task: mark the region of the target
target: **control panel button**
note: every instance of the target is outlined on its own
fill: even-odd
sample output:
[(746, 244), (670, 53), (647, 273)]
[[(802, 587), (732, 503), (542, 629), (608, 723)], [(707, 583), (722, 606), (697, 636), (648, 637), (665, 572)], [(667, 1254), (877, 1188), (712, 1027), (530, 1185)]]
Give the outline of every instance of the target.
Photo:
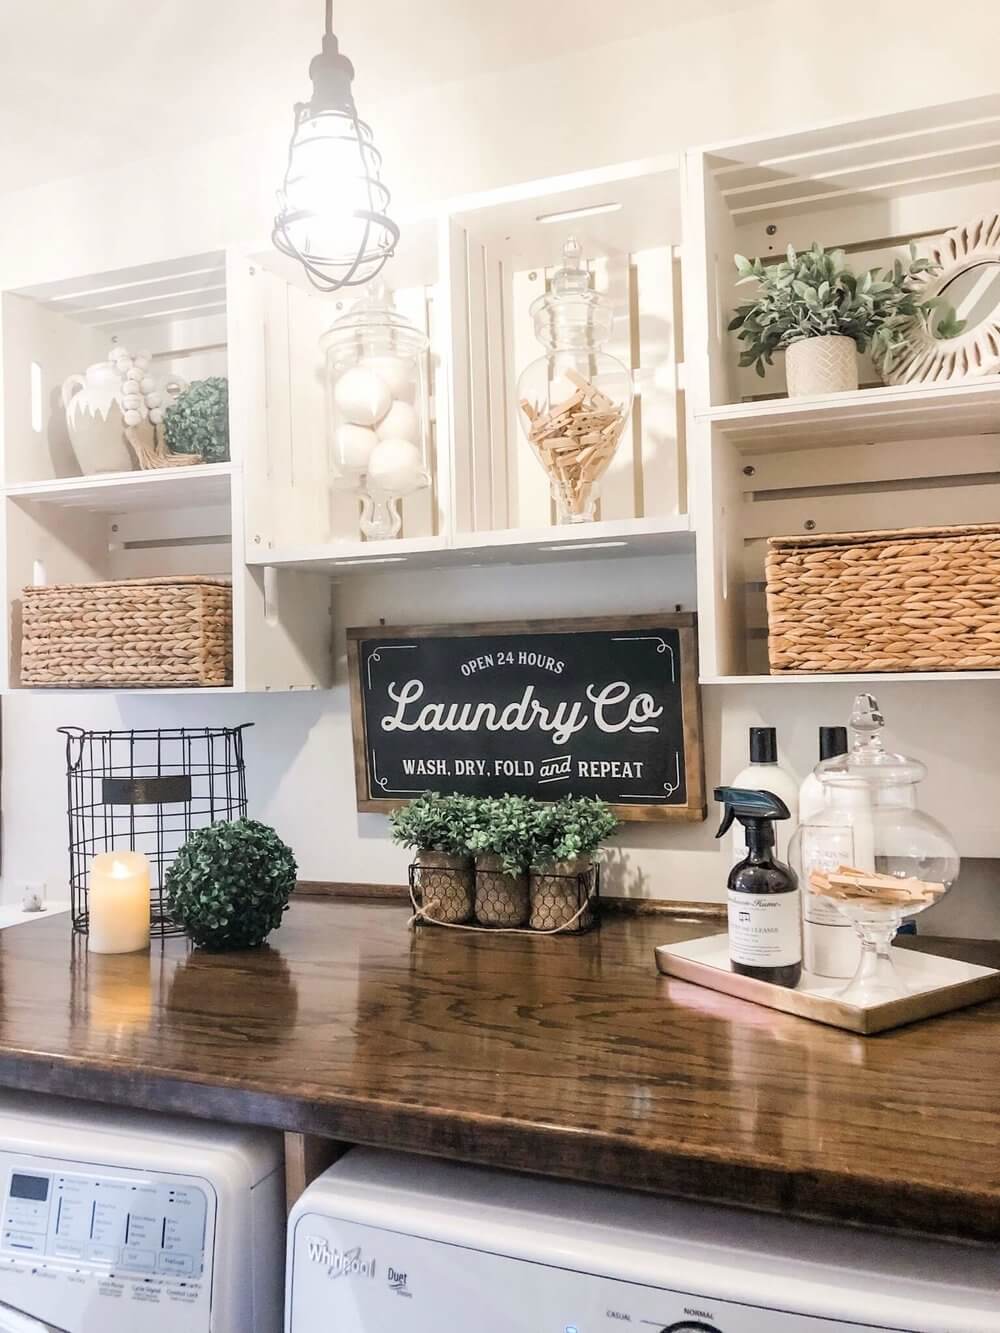
[(3, 1234), (3, 1243), (5, 1248), (23, 1252), (41, 1252), (44, 1247), (44, 1237), (26, 1232), (5, 1230)]
[(159, 1255), (158, 1265), (160, 1272), (182, 1275), (192, 1274), (194, 1266), (193, 1256), (186, 1254), (164, 1252)]
[(104, 1244), (90, 1244), (87, 1248), (87, 1257), (90, 1261), (111, 1266), (117, 1263), (119, 1254), (118, 1247)]
[(145, 1250), (132, 1247), (127, 1247), (122, 1251), (121, 1266), (125, 1268), (152, 1272), (155, 1268), (155, 1256), (153, 1250)]

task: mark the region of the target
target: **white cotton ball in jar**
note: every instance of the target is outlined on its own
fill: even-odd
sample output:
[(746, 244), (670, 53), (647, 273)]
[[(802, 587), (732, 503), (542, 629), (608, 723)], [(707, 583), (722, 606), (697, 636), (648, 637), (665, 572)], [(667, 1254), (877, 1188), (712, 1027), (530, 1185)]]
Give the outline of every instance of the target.
[(126, 410), (137, 410), (141, 408), (142, 404), (141, 396), (137, 394), (123, 394), (121, 400), (122, 408)]
[(140, 424), (142, 419), (140, 411), (136, 409), (129, 409), (124, 412), (123, 417), (124, 421), (127, 426), (136, 426)]
[(146, 406), (150, 408), (156, 408), (162, 406), (162, 397), (161, 393), (157, 391), (146, 392), (145, 397)]
[(407, 440), (416, 445), (420, 443), (420, 420), (415, 408), (408, 403), (397, 399), (393, 401), (392, 405), (387, 413), (377, 426), (377, 435), (380, 440), (397, 439)]
[(336, 406), (346, 421), (352, 424), (369, 427), (375, 426), (387, 413), (392, 403), (392, 394), (385, 380), (366, 366), (356, 366), (344, 372), (334, 386), (333, 395)]
[(334, 435), (334, 456), (336, 464), (346, 472), (361, 474), (367, 469), (371, 455), (377, 443), (376, 432), (371, 428), (348, 423), (339, 427)]
[(141, 388), (140, 381), (130, 378), (124, 378), (122, 385), (122, 393), (126, 395), (137, 395), (141, 394)]
[(141, 378), (140, 383), (141, 391), (145, 394), (152, 393), (156, 388), (156, 382), (151, 376), (147, 375)]
[(404, 439), (386, 439), (378, 442), (372, 452), (368, 462), (367, 483), (370, 490), (396, 496), (407, 496), (427, 484), (420, 451), (412, 442)]
[(149, 412), (149, 419), (152, 424), (159, 425), (163, 423), (164, 419), (164, 414), (162, 409), (158, 408), (152, 408)]
[(417, 370), (413, 361), (389, 355), (364, 357), (363, 365), (377, 374), (387, 384), (394, 399), (412, 403), (415, 398), (416, 390)]

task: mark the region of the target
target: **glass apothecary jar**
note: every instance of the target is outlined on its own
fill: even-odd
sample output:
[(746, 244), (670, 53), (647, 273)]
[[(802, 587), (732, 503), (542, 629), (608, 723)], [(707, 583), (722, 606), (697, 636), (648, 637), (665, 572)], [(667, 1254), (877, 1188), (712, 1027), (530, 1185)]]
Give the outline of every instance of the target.
[(814, 771), (822, 786), (824, 806), (800, 825), (790, 847), (789, 859), (799, 875), (804, 902), (805, 969), (821, 976), (854, 978), (837, 996), (846, 1002), (865, 1005), (898, 999), (908, 993), (893, 964), (890, 945), (902, 922), (938, 902), (956, 880), (961, 866), (957, 847), (947, 828), (917, 806), (917, 788), (928, 773), (921, 760), (887, 751), (881, 736), (884, 721), (876, 700), (868, 693), (857, 696), (851, 718), (853, 742), (849, 753), (821, 762)]
[(546, 354), (529, 364), (519, 378), (517, 389), (521, 423), (526, 437), (548, 477), (559, 523), (573, 523), (593, 520), (600, 479), (608, 469), (630, 414), (633, 398), (632, 373), (619, 359), (600, 349), (613, 334), (614, 303), (592, 288), (579, 241), (571, 236), (563, 248), (563, 264), (553, 275), (549, 289), (529, 307), (538, 340), (546, 349)]
[(430, 486), (427, 416), (427, 336), (396, 310), (385, 288), (377, 284), (331, 327), (319, 341), (324, 357), (331, 474), (336, 488), (359, 495), (361, 503), (360, 528), (366, 539), (395, 538), (402, 527), (397, 501)]

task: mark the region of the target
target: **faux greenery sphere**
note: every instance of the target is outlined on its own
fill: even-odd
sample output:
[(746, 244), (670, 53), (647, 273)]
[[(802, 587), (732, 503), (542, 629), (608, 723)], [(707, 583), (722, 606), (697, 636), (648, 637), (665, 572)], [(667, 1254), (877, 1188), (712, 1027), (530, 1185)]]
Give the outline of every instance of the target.
[(222, 377), (212, 377), (202, 380), (194, 381), (164, 413), (164, 431), (167, 446), (175, 453), (200, 454), (206, 463), (224, 462), (229, 459), (228, 379)]
[(197, 945), (218, 950), (249, 948), (262, 944), (273, 929), (278, 927), (296, 881), (297, 865), (293, 854), (274, 829), (253, 819), (217, 822), (191, 834), (168, 871), (164, 884), (170, 915)]

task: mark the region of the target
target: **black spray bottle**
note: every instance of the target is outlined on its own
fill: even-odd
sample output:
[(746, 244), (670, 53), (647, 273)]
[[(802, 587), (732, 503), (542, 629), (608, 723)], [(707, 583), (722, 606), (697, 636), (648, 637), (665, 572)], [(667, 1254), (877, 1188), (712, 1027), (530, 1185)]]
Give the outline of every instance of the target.
[(791, 818), (786, 804), (771, 792), (722, 787), (715, 790), (715, 799), (725, 806), (725, 815), (717, 836), (722, 837), (737, 818), (745, 829), (748, 855), (731, 870), (728, 881), (728, 917), (730, 960), (734, 972), (793, 989), (798, 984), (802, 970), (802, 943), (799, 888), (795, 872), (774, 858), (775, 833), (773, 821)]

